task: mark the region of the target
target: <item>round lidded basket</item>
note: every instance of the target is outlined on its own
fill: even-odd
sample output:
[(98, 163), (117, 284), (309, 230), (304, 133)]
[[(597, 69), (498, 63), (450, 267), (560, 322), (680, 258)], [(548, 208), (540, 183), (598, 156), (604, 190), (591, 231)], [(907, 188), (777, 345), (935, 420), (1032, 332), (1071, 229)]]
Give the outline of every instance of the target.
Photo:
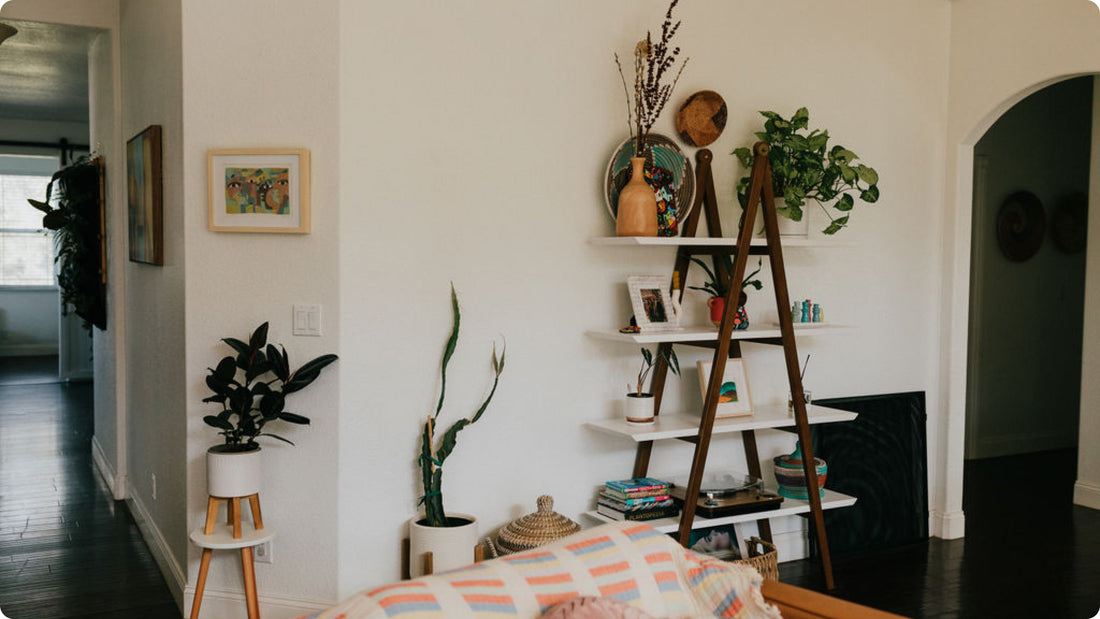
[(519, 518), (504, 526), (498, 534), (494, 549), (501, 555), (529, 550), (580, 531), (580, 525), (567, 517), (553, 511), (553, 498), (549, 495), (540, 495), (537, 500), (537, 511)]

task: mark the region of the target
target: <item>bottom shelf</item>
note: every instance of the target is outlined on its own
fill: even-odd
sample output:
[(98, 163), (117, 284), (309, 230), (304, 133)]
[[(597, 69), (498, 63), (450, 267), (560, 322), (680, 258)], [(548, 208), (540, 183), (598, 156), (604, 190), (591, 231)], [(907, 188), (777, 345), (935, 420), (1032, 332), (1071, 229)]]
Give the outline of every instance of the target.
[[(771, 518), (810, 513), (810, 504), (808, 500), (785, 498), (782, 505), (776, 509), (716, 518), (705, 518), (701, 516), (696, 516), (692, 525), (692, 529), (699, 529), (722, 525), (756, 521), (766, 518)], [(828, 510), (852, 506), (857, 502), (857, 498), (837, 492), (826, 489), (822, 503), (823, 510)], [(680, 516), (645, 521), (641, 521), (665, 533), (676, 532), (679, 528)], [(595, 511), (587, 511), (584, 515), (601, 522), (614, 522), (614, 520)]]

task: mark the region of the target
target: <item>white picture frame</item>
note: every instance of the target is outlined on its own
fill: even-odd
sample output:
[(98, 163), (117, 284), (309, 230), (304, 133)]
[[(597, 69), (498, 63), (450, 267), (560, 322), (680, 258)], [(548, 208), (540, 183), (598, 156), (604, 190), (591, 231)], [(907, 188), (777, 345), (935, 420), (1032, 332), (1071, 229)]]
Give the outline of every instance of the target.
[[(746, 368), (743, 359), (727, 359), (723, 374), (719, 399), (716, 409), (716, 418), (740, 417), (753, 415), (753, 410)], [(702, 398), (705, 404), (707, 390), (712, 364), (712, 360), (698, 360), (697, 365), (699, 376)]]
[(679, 328), (679, 314), (674, 306), (669, 292), (667, 278), (660, 276), (648, 276), (630, 276), (627, 281), (630, 298), (636, 324), (641, 332), (651, 332), (672, 331)]
[[(219, 232), (283, 233), (309, 234), (310, 230), (310, 150), (302, 148), (270, 149), (213, 149), (208, 151), (208, 230)], [(248, 191), (246, 187), (262, 186), (263, 191)]]

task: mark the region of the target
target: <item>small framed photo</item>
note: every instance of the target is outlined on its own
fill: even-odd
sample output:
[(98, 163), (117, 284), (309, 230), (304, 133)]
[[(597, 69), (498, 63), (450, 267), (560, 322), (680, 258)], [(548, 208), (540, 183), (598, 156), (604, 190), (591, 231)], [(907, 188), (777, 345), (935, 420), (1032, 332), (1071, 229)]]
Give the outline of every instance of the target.
[[(715, 418), (746, 416), (753, 414), (751, 398), (744, 360), (740, 359), (727, 359), (719, 392)], [(699, 360), (697, 364), (703, 401), (705, 401), (708, 383), (711, 372), (712, 360)]]
[(275, 233), (310, 233), (310, 161), (308, 149), (223, 149), (208, 151), (209, 212), (208, 217), (209, 229), (213, 231)]
[(668, 331), (677, 329), (679, 325), (679, 317), (673, 306), (666, 279), (660, 276), (630, 276), (628, 280), (628, 288), (636, 323), (641, 332)]
[(740, 558), (738, 534), (734, 525), (721, 525), (713, 527), (692, 530), (689, 537), (689, 549), (723, 560), (731, 560)]
[(160, 125), (151, 125), (126, 142), (127, 168), (127, 188), (129, 255), (129, 261), (160, 266), (164, 265), (163, 244), (163, 222), (162, 137)]

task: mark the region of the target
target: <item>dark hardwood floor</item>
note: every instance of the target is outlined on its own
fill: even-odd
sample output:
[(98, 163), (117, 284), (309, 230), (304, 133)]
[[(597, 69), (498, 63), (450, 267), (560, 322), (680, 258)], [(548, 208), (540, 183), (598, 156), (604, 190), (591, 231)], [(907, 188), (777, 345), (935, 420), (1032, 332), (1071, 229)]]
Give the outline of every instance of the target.
[(153, 619), (180, 617), (180, 612), (124, 503), (114, 501), (93, 468), (90, 444), (92, 433), (92, 384), (56, 382), (56, 357), (52, 364), (33, 358), (23, 364), (9, 358), (0, 363), (0, 613), (10, 618)]
[[(966, 516), (966, 538), (957, 540), (933, 539), (925, 543), (876, 554), (834, 560), (835, 596), (912, 618), (1012, 618), (1091, 619), (1100, 612), (1100, 511), (1072, 505), (1077, 455), (1076, 449), (972, 461), (967, 462), (964, 474), (964, 509)], [(780, 564), (781, 581), (823, 591), (819, 567), (807, 560)]]

